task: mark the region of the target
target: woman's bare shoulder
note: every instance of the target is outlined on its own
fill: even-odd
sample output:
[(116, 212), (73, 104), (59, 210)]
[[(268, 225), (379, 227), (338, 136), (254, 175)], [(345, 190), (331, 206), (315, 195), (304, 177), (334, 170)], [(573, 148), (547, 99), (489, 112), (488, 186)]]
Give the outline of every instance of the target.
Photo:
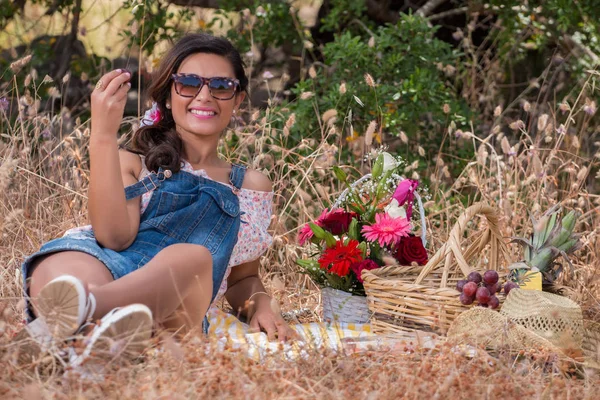
[(257, 191), (271, 192), (273, 190), (271, 181), (266, 175), (258, 171), (249, 169), (246, 172), (242, 187), (242, 188)]
[(119, 149), (119, 155), (122, 172), (126, 172), (132, 175), (137, 178), (140, 174), (142, 169), (142, 161), (140, 155), (124, 149)]

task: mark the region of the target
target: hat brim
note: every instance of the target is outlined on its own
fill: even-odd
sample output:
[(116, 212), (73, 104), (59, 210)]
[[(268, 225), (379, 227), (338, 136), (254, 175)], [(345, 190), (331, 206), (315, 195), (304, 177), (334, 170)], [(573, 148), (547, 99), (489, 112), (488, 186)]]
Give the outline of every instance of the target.
[(523, 351), (535, 350), (554, 354), (561, 359), (590, 368), (600, 369), (600, 365), (579, 346), (566, 347), (559, 347), (543, 337), (532, 331), (514, 322), (507, 317), (491, 309), (480, 307), (474, 307), (458, 316), (451, 326), (447, 334), (448, 340), (453, 343), (481, 346), (493, 350), (502, 350), (514, 353), (519, 353)]

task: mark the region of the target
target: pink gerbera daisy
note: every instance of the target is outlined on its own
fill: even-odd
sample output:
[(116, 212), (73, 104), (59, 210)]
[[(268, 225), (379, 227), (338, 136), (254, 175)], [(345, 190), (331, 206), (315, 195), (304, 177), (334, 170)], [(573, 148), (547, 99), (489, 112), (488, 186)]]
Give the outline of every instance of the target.
[(305, 224), (300, 230), (298, 236), (298, 243), (302, 246), (307, 242), (311, 240), (314, 235), (313, 231), (311, 229), (309, 224)]
[(380, 213), (375, 215), (376, 222), (369, 226), (365, 226), (361, 229), (364, 236), (368, 241), (374, 242), (378, 241), (381, 246), (396, 244), (403, 237), (408, 236), (410, 229), (410, 225), (406, 218), (393, 218), (385, 213)]

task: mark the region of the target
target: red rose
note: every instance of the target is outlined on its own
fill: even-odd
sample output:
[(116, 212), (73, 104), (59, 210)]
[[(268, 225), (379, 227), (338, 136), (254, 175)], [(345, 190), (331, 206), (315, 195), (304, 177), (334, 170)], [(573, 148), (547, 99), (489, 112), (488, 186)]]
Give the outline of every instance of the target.
[(400, 265), (410, 265), (414, 262), (420, 265), (425, 265), (429, 259), (420, 237), (412, 236), (406, 236), (408, 237), (403, 237), (397, 245), (394, 252), (394, 256)]
[(376, 269), (380, 267), (377, 263), (370, 259), (366, 259), (360, 262), (354, 263), (351, 265), (351, 269), (353, 270), (356, 275), (359, 282), (363, 283), (363, 280), (361, 276), (363, 270), (371, 270)]
[(322, 227), (328, 231), (335, 235), (339, 235), (343, 233), (347, 232), (349, 226), (355, 214), (351, 213), (341, 210), (336, 210), (331, 212), (322, 218), (320, 222)]

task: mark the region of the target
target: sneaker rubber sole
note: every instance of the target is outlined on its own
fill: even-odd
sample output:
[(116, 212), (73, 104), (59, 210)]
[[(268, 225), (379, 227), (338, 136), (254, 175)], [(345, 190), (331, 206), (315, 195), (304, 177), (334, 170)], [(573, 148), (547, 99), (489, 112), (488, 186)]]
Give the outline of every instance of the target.
[(125, 307), (116, 309), (102, 318), (100, 322), (93, 330), (90, 337), (86, 340), (87, 344), (83, 353), (74, 360), (71, 365), (75, 367), (81, 364), (90, 357), (101, 360), (108, 361), (122, 357), (129, 359), (139, 356), (146, 347), (152, 334), (153, 325), (152, 314), (150, 310), (147, 306), (140, 304), (133, 304)]
[(37, 297), (34, 309), (36, 315), (44, 321), (50, 333), (55, 340), (59, 341), (67, 338), (78, 330), (86, 317), (87, 293), (81, 281), (73, 276), (64, 275), (53, 280), (43, 287)]

